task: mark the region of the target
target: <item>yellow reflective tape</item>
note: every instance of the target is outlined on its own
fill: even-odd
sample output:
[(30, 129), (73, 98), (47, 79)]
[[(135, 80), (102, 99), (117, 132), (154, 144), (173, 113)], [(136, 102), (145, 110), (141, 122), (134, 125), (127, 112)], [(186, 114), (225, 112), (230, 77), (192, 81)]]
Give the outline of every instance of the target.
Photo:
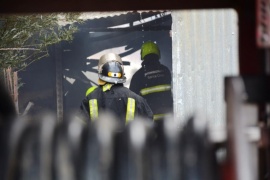
[(126, 117), (126, 123), (127, 123), (132, 120), (134, 120), (135, 112), (135, 100), (132, 98), (128, 98), (127, 106)]
[(165, 117), (166, 114), (155, 114), (153, 117), (154, 120), (158, 120)]
[(122, 76), (121, 73), (108, 72), (108, 76), (111, 77), (118, 77), (118, 78)]
[(87, 96), (94, 91), (97, 87), (98, 86), (93, 86), (89, 88), (86, 92), (86, 96)]
[(93, 121), (98, 118), (98, 106), (97, 99), (90, 99), (89, 101), (89, 105), (90, 119)]
[(113, 84), (108, 83), (102, 86), (102, 91), (104, 92), (108, 90), (110, 90), (113, 85)]
[(153, 86), (151, 87), (145, 88), (140, 91), (141, 95), (145, 95), (153, 93), (161, 92), (165, 91), (169, 91), (171, 89), (171, 85), (166, 84), (164, 85)]

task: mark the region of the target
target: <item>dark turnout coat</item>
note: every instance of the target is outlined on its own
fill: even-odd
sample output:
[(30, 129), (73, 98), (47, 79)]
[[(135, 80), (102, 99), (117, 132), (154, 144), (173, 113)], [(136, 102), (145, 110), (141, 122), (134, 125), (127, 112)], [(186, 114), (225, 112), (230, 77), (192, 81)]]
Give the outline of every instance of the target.
[(99, 115), (103, 111), (108, 111), (114, 114), (123, 125), (137, 117), (141, 117), (152, 120), (153, 119), (153, 115), (152, 111), (147, 103), (145, 99), (131, 91), (127, 88), (120, 84), (104, 84), (106, 85), (96, 87), (92, 87), (87, 91), (86, 96), (83, 100), (81, 104), (81, 108), (84, 113), (91, 121), (97, 119)]
[(172, 113), (173, 109), (173, 101), (171, 87), (171, 74), (168, 68), (160, 63), (159, 60), (144, 60), (142, 63), (142, 67), (134, 74), (131, 80), (130, 86), (130, 90), (144, 97), (152, 110), (154, 115), (154, 119), (163, 118), (167, 113)]

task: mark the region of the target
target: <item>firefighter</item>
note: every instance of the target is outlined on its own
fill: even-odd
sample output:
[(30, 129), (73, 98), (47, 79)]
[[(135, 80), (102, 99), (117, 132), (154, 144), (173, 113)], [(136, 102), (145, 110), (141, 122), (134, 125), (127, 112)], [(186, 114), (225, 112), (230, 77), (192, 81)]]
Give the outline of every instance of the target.
[(112, 113), (119, 120), (121, 125), (124, 125), (131, 121), (138, 116), (152, 120), (153, 119), (153, 115), (152, 111), (147, 103), (145, 99), (131, 91), (127, 88), (122, 85), (126, 80), (123, 64), (121, 59), (119, 55), (113, 53), (109, 53), (101, 56), (99, 61), (98, 68), (98, 82), (99, 86), (95, 86), (91, 87), (87, 90), (86, 95), (81, 104), (81, 108), (85, 115), (89, 117), (90, 121), (94, 121), (98, 118), (100, 113), (106, 111)]
[(142, 66), (133, 76), (131, 80), (130, 87), (129, 89), (145, 98), (148, 103), (154, 114), (154, 120), (163, 119), (167, 114), (172, 113), (173, 109), (173, 101), (171, 89), (171, 74), (169, 69), (165, 66), (161, 64), (159, 60), (161, 55), (159, 48), (157, 44), (151, 41), (146, 41), (141, 47), (141, 54)]

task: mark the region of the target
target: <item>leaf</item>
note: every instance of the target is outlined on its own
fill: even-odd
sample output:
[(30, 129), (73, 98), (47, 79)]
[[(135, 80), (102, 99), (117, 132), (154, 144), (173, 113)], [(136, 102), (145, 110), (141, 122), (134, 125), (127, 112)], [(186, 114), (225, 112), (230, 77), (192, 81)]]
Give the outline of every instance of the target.
[(59, 15), (61, 14), (61, 18), (66, 21), (81, 22), (78, 18), (79, 18), (80, 13), (53, 13), (49, 14), (40, 14), (18, 15), (14, 15), (0, 16), (5, 22), (5, 29), (2, 25), (0, 28), (0, 35), (1, 39), (0, 44), (0, 48), (31, 48), (38, 49), (34, 51), (26, 50), (11, 50), (0, 53), (0, 69), (11, 67), (18, 69), (29, 66), (33, 62), (43, 58), (49, 55), (47, 49), (48, 46), (54, 44), (67, 40), (70, 41), (73, 39), (73, 35), (77, 30), (76, 26), (72, 24), (67, 28), (62, 28), (58, 23), (60, 19)]

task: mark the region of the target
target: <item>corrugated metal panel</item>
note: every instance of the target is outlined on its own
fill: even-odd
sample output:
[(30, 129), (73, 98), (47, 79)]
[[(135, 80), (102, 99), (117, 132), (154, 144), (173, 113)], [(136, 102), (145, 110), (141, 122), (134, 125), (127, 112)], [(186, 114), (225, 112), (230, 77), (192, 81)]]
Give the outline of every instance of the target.
[[(152, 15), (153, 17), (151, 18), (155, 18), (155, 16), (159, 16), (164, 15), (162, 16), (169, 14), (170, 12), (166, 10), (151, 10), (147, 11), (110, 11), (98, 12), (100, 11), (94, 12), (84, 12), (80, 13), (80, 15), (79, 19), (86, 20), (84, 21), (91, 20), (98, 20), (110, 17), (113, 18), (118, 18), (118, 20), (116, 21), (112, 20), (108, 25), (109, 28), (110, 24), (113, 24), (122, 25), (118, 23), (124, 22), (128, 24), (133, 21), (140, 21), (144, 20), (144, 21), (148, 20), (145, 18), (149, 17), (150, 20)], [(58, 16), (60, 20), (58, 23), (58, 24), (64, 26), (72, 23), (74, 22), (66, 21), (64, 20), (63, 15), (64, 14), (58, 14)], [(120, 17), (122, 17), (120, 22), (119, 21)]]
[(227, 75), (238, 75), (238, 39), (237, 14), (234, 10), (226, 9), (220, 10), (203, 10), (181, 11), (172, 11), (172, 35), (173, 43), (172, 47), (173, 51), (173, 83), (174, 105), (175, 116), (180, 123), (184, 122), (188, 116), (195, 112), (202, 112), (210, 121), (213, 132), (224, 130), (225, 124), (225, 116), (224, 85), (224, 77)]
[(100, 12), (102, 11), (90, 12), (85, 12), (81, 14), (80, 19), (95, 19), (111, 17), (116, 16), (124, 15), (130, 13), (143, 13), (160, 12), (168, 12), (165, 10), (150, 10), (148, 11), (108, 11)]
[(83, 19), (97, 19), (106, 17), (110, 17), (117, 16), (129, 13), (130, 12), (132, 11), (116, 11), (106, 12), (102, 12), (96, 11), (98, 12), (85, 12), (81, 14), (80, 18)]

